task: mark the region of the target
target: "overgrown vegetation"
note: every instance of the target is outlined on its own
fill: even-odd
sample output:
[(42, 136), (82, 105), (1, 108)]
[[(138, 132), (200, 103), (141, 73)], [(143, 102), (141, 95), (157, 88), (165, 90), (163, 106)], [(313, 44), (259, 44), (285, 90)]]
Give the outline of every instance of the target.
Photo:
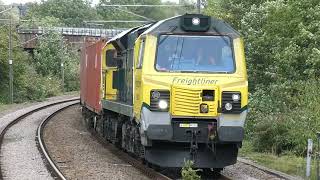
[[(12, 53), (13, 57), (14, 93), (14, 102), (17, 103), (27, 101), (41, 100), (47, 97), (54, 96), (62, 93), (61, 63), (64, 62), (65, 80), (64, 89), (67, 91), (74, 91), (79, 89), (79, 56), (76, 50), (67, 45), (60, 34), (49, 31), (38, 37), (38, 44), (33, 53), (29, 53), (23, 50), (21, 45), (25, 42), (21, 42), (16, 31), (18, 19), (16, 9), (5, 13), (0, 14), (0, 18), (5, 19), (12, 18), (13, 25), (12, 28), (12, 39), (13, 49)], [(8, 48), (9, 40), (8, 36), (10, 27), (8, 21), (3, 21), (0, 27), (0, 91), (0, 104), (9, 103), (9, 79)], [(47, 26), (45, 27), (55, 26), (59, 24), (61, 20), (57, 18), (49, 16), (43, 16), (42, 20), (37, 22), (37, 26)], [(29, 11), (32, 15), (33, 10)], [(2, 9), (7, 7), (1, 7)]]
[[(255, 152), (252, 143), (245, 141), (242, 148), (240, 149), (239, 156), (240, 156), (255, 162), (266, 167), (292, 175), (296, 176), (300, 176), (306, 178), (305, 176), (306, 172), (306, 162), (304, 157), (298, 156), (290, 152), (282, 153), (280, 157), (274, 154), (270, 153), (263, 153)], [(315, 158), (312, 162), (311, 167), (311, 178), (309, 179), (316, 179), (316, 161)]]
[(320, 83), (319, 79), (320, 73), (320, 51), (319, 47), (320, 33), (320, 1), (316, 0), (273, 0), (269, 1), (259, 0), (208, 0), (205, 12), (210, 15), (219, 17), (228, 21), (243, 34), (245, 38), (250, 90), (250, 111), (246, 128), (247, 138), (253, 145), (253, 151), (268, 152), (278, 155), (290, 152), (299, 155), (304, 155), (306, 150), (307, 139), (312, 138), (316, 141), (316, 133), (320, 128), (320, 114), (319, 97)]
[(185, 180), (200, 180), (201, 178), (199, 174), (198, 176), (197, 172), (200, 170), (194, 169), (193, 165), (194, 165), (193, 161), (189, 160), (188, 160), (186, 161), (185, 161), (184, 165), (181, 171), (182, 179)]

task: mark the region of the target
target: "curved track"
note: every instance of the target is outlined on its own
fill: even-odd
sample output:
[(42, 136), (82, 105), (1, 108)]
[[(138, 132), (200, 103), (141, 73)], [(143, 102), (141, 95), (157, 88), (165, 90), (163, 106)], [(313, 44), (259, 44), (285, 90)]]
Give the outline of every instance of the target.
[(44, 158), (45, 159), (47, 168), (49, 169), (52, 175), (52, 176), (60, 178), (61, 180), (65, 180), (67, 179), (61, 172), (50, 156), (47, 149), (43, 139), (43, 131), (45, 127), (49, 120), (53, 117), (58, 113), (67, 108), (74, 105), (78, 104), (80, 102), (76, 102), (76, 103), (66, 106), (56, 111), (42, 121), (37, 130), (37, 137), (36, 141), (38, 142), (38, 148)]
[[(17, 117), (12, 119), (4, 128), (0, 129), (1, 133), (0, 134), (0, 155), (2, 155), (4, 150), (3, 147), (4, 140), (6, 135), (10, 129), (14, 127), (20, 123), (25, 122), (24, 120), (29, 117), (33, 115), (33, 114), (45, 109), (49, 108), (66, 103), (69, 103), (75, 101), (78, 103), (78, 98), (74, 98), (65, 100), (59, 101), (57, 101), (40, 106), (30, 110), (22, 114)], [(4, 179), (3, 168), (3, 162), (1, 162), (0, 167), (0, 179)], [(22, 131), (25, 129), (21, 128), (21, 132)], [(75, 104), (77, 103), (72, 103)], [(22, 139), (24, 138), (23, 136)], [(3, 158), (5, 157), (0, 157)], [(63, 106), (62, 108), (64, 108)], [(50, 169), (49, 171), (51, 171)]]
[[(56, 115), (56, 114), (69, 107), (79, 103), (78, 99), (73, 98), (68, 100), (58, 101), (51, 103), (32, 109), (25, 113), (20, 115), (7, 124), (4, 128), (0, 129), (0, 155), (2, 155), (3, 147), (3, 143), (6, 133), (13, 127), (24, 120), (35, 113), (57, 105), (62, 106), (49, 111), (51, 113), (47, 113), (46, 117), (41, 119), (41, 123), (37, 124), (36, 141), (37, 147), (41, 154), (45, 165), (47, 169), (50, 173), (53, 179), (66, 179), (49, 155), (43, 139), (43, 130), (49, 120)], [(153, 179), (176, 179), (168, 173), (163, 173), (163, 171), (157, 171), (151, 168), (144, 164), (138, 159), (131, 156), (127, 153), (120, 150), (111, 143), (108, 142), (99, 136), (92, 128), (90, 131), (93, 136), (106, 148), (110, 150), (113, 154), (134, 167), (150, 178)], [(281, 179), (296, 179), (292, 177), (285, 174), (262, 167), (256, 165), (248, 164), (254, 168), (259, 169), (269, 174), (271, 174)], [(217, 177), (213, 179), (233, 179), (223, 174)], [(3, 172), (3, 168), (1, 163), (0, 165), (0, 179), (4, 179)], [(245, 164), (249, 163), (239, 158), (239, 161)]]

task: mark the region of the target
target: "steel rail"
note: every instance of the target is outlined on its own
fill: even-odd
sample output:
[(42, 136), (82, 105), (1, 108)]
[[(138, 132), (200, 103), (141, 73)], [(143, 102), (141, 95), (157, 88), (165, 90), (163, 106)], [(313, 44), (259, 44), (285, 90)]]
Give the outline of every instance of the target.
[[(2, 151), (2, 146), (4, 138), (5, 135), (8, 130), (14, 125), (18, 123), (27, 117), (33, 114), (34, 113), (52, 106), (56, 105), (73, 101), (80, 99), (78, 98), (74, 98), (72, 99), (64, 100), (47, 104), (31, 110), (25, 113), (14, 119), (7, 125), (1, 130), (0, 137), (0, 156)], [(2, 172), (1, 163), (0, 165), (0, 179), (4, 179), (4, 177)]]
[(68, 108), (77, 104), (79, 104), (79, 102), (78, 102), (71, 104), (61, 108), (51, 114), (46, 118), (42, 121), (37, 130), (37, 136), (36, 140), (38, 143), (38, 148), (43, 157), (46, 162), (47, 169), (48, 169), (52, 176), (58, 177), (58, 178), (62, 180), (66, 180), (67, 179), (59, 169), (56, 164), (52, 159), (48, 152), (48, 150), (45, 144), (43, 137), (43, 131), (47, 123), (55, 116), (60, 112)]
[(262, 171), (266, 173), (277, 177), (281, 179), (292, 180), (298, 179), (298, 178), (287, 174), (282, 172), (265, 167), (249, 161), (245, 159), (238, 157), (238, 162), (245, 164)]

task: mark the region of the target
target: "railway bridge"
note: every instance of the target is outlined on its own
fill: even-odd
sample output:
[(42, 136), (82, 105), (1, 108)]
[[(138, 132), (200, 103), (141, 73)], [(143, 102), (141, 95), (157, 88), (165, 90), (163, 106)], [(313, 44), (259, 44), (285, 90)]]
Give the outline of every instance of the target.
[(61, 33), (66, 41), (70, 44), (75, 47), (80, 47), (81, 45), (84, 41), (84, 37), (90, 37), (94, 39), (106, 38), (110, 38), (123, 31), (125, 29), (108, 29), (86, 28), (82, 28), (62, 27), (58, 27), (44, 28), (38, 27), (40, 28), (32, 29), (18, 29), (18, 33), (22, 42), (24, 42), (22, 47), (26, 50), (32, 51), (36, 46), (38, 39), (38, 37), (42, 36), (48, 33), (48, 32), (55, 31)]

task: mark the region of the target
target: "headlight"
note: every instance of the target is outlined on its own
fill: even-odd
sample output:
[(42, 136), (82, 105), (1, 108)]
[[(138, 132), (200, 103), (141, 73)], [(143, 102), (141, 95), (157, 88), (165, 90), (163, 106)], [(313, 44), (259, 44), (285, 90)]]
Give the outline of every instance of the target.
[(166, 90), (151, 90), (150, 93), (150, 110), (153, 111), (167, 111), (169, 110), (170, 100), (170, 91)]
[(159, 108), (163, 110), (167, 109), (168, 107), (168, 102), (164, 100), (160, 100), (159, 103)]
[(194, 17), (193, 19), (192, 17), (192, 24), (195, 25), (199, 25), (200, 23), (200, 19), (198, 17)]
[(225, 105), (225, 109), (229, 111), (232, 110), (232, 104), (230, 103), (226, 103)]

